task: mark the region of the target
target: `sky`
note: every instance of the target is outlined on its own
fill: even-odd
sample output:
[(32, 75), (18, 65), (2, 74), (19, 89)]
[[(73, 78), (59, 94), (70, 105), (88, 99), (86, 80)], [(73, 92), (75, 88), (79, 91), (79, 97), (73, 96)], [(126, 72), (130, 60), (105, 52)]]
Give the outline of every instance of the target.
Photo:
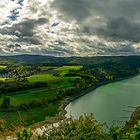
[(140, 0), (0, 0), (0, 55), (30, 54), (35, 54), (57, 56), (85, 56), (108, 55), (140, 55)]

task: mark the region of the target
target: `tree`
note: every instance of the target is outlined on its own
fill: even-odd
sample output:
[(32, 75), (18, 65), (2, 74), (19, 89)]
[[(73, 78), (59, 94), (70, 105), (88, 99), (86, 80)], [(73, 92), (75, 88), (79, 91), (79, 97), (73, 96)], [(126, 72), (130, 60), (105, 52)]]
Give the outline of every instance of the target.
[(10, 98), (9, 97), (5, 97), (3, 100), (1, 107), (5, 109), (8, 109), (10, 106)]

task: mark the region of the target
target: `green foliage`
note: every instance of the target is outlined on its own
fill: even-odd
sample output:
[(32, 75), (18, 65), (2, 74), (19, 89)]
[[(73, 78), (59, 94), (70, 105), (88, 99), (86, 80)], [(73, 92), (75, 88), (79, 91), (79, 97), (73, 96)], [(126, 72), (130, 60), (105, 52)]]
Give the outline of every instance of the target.
[(9, 97), (5, 97), (3, 100), (2, 104), (1, 105), (2, 108), (7, 109), (10, 107), (10, 98)]
[(126, 131), (124, 128), (125, 127), (111, 127), (109, 133), (109, 138), (112, 140), (140, 140), (140, 121), (137, 122), (139, 123), (135, 124), (132, 128), (128, 128), (130, 129)]
[(25, 129), (24, 127), (24, 129), (17, 132), (16, 135), (18, 140), (29, 140), (31, 137), (33, 133), (32, 132), (30, 128), (29, 129)]
[[(45, 139), (52, 140), (93, 140), (108, 140), (108, 136), (103, 132), (101, 126), (97, 123), (93, 117), (92, 113), (91, 115), (83, 116), (82, 115), (79, 119), (75, 120), (71, 118), (69, 119), (67, 119), (60, 123), (58, 127), (54, 127), (47, 130), (42, 137), (40, 135), (39, 138), (41, 140), (47, 140)], [(45, 135), (46, 132), (49, 135)]]
[(130, 137), (130, 140), (140, 140), (140, 119), (137, 124), (134, 125), (134, 127), (130, 128), (128, 132), (126, 134), (129, 139)]

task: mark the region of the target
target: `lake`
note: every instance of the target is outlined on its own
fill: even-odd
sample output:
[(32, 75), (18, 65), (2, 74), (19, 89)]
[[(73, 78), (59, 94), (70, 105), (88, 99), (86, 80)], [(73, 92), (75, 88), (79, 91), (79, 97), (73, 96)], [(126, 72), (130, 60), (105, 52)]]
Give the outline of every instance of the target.
[(95, 119), (101, 123), (107, 122), (106, 123), (109, 125), (122, 125), (130, 118), (131, 114), (131, 113), (136, 109), (132, 107), (136, 107), (140, 105), (140, 75), (137, 76), (129, 79), (111, 83), (100, 87), (77, 99), (68, 104), (66, 108), (65, 108), (67, 112), (66, 117), (68, 117), (71, 115), (75, 118), (77, 118), (82, 115), (92, 113), (94, 114)]

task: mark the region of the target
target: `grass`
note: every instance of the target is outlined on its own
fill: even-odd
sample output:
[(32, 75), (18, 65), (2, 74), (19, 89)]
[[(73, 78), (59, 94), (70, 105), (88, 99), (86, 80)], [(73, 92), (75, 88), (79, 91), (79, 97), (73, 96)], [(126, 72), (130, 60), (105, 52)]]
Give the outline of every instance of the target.
[[(45, 98), (49, 98), (53, 97), (57, 95), (58, 91), (57, 89), (51, 90), (46, 89), (48, 88), (38, 88), (40, 89), (36, 89), (24, 91), (18, 92), (14, 95), (9, 95), (11, 104), (12, 105), (16, 106), (21, 104), (22, 103), (27, 103), (32, 101), (32, 100)], [(1, 104), (5, 96), (4, 96), (0, 98), (0, 104)]]
[(61, 66), (63, 67), (59, 67), (54, 70), (61, 71), (60, 76), (64, 76), (66, 74), (71, 70), (76, 70), (74, 71), (79, 70), (84, 67), (82, 66)]
[(0, 112), (0, 118), (4, 119), (5, 121), (6, 119), (7, 127), (10, 127), (13, 123), (18, 124), (21, 119), (26, 123), (26, 126), (28, 126), (36, 122), (39, 122), (44, 120), (48, 117), (52, 117), (53, 116), (58, 112), (59, 104), (60, 103), (55, 102), (57, 103), (51, 104), (50, 104), (47, 106), (41, 106), (34, 108), (30, 109), (17, 112)]
[[(63, 89), (69, 88), (74, 86), (74, 80), (81, 77), (75, 76), (70, 76), (72, 77), (67, 76), (63, 76), (70, 71), (68, 70), (78, 70), (82, 68), (82, 66), (65, 66), (57, 67), (45, 66), (41, 66), (41, 69), (47, 72), (48, 73), (38, 74), (37, 74), (27, 77), (27, 80), (32, 83), (39, 82), (46, 82), (48, 83), (48, 87), (32, 89), (24, 91), (16, 92), (8, 94), (7, 95), (8, 97), (9, 95), (11, 105), (16, 106), (17, 106), (23, 103), (28, 103), (32, 101), (37, 99), (39, 100), (45, 98), (51, 98), (55, 97), (58, 93), (60, 88), (65, 88)], [(20, 113), (14, 112), (0, 112), (0, 118), (2, 118), (6, 120), (7, 122), (7, 126), (9, 126), (14, 122), (18, 123), (20, 119), (20, 116), (27, 124), (28, 125), (44, 120), (47, 116), (53, 116), (56, 114), (59, 107), (59, 103), (51, 103), (46, 106), (44, 105), (30, 109), (26, 110), (20, 111)], [(0, 98), (0, 104), (2, 103), (5, 96), (5, 95), (2, 95)], [(0, 80), (4, 80), (7, 78), (0, 78)], [(56, 75), (58, 76), (53, 76)]]
[(55, 74), (60, 76), (64, 76), (66, 74), (71, 70), (80, 70), (80, 69), (84, 67), (82, 66), (58, 66), (60, 67), (56, 66), (41, 66), (40, 68), (42, 69), (40, 70), (47, 71), (48, 74), (56, 75)]
[(63, 75), (59, 76), (55, 76), (51, 74), (38, 74), (34, 75), (27, 77), (27, 80), (32, 83), (39, 82), (55, 82), (60, 81), (58, 82), (64, 81), (68, 81), (69, 80), (73, 81), (78, 78), (78, 76), (74, 76), (70, 77), (62, 76)]
[(57, 81), (60, 79), (58, 77), (54, 76), (51, 74), (37, 74), (35, 75), (34, 75), (27, 77), (27, 80), (32, 83), (35, 82), (44, 82), (53, 81)]
[[(33, 101), (31, 100), (46, 98), (50, 98), (55, 97), (58, 93), (58, 89), (64, 87), (62, 88), (66, 88), (73, 87), (73, 81), (79, 77), (63, 77), (62, 76), (61, 81), (60, 81), (56, 83), (50, 83), (49, 85), (54, 88), (52, 90), (48, 89), (48, 87), (34, 89), (22, 91), (13, 93), (14, 94), (9, 94), (11, 105), (17, 106), (21, 104), (22, 103), (27, 103)], [(1, 104), (5, 96), (2, 96), (0, 99), (0, 104)]]
[(60, 77), (60, 81), (55, 83), (49, 84), (54, 87), (60, 88), (64, 87), (63, 88), (69, 87), (73, 87), (74, 86), (74, 82), (77, 78), (81, 78), (77, 76), (73, 76), (69, 77)]

